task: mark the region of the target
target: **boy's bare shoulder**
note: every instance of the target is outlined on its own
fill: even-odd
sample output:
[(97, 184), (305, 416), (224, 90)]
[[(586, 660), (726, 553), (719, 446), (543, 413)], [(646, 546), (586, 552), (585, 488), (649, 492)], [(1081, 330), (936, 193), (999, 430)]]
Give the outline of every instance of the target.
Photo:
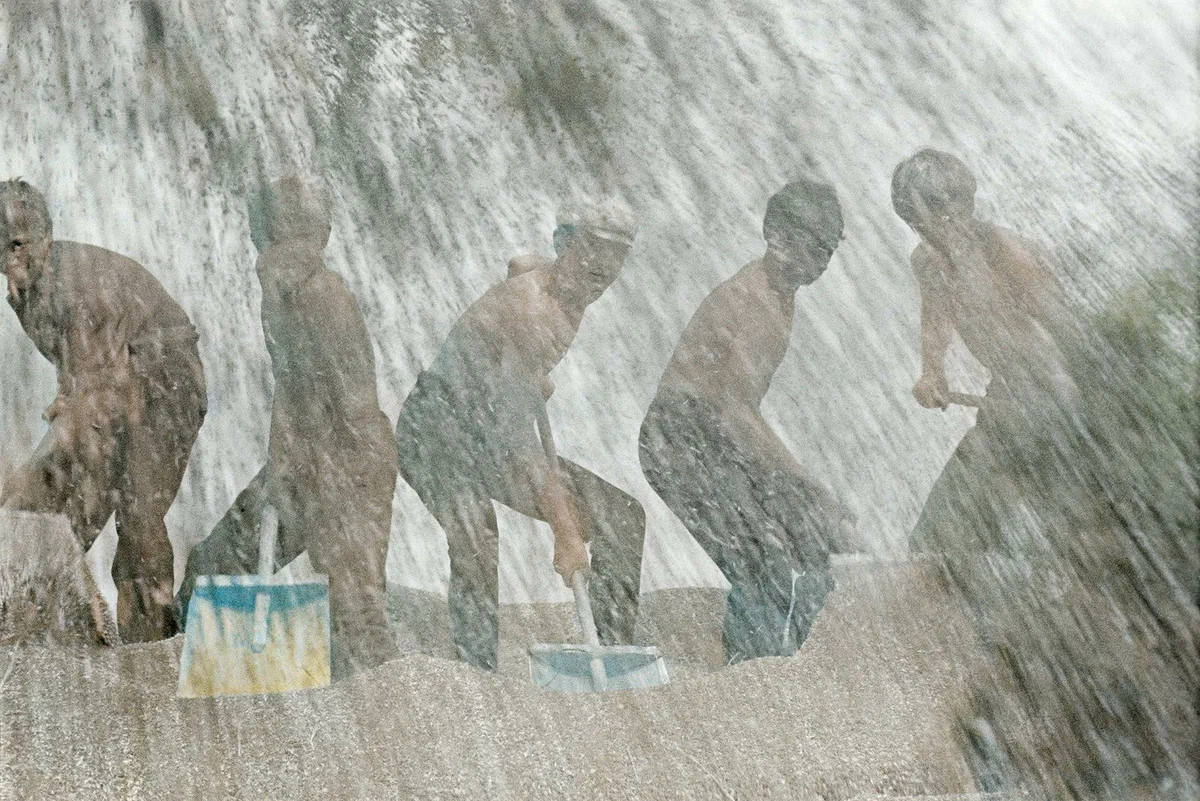
[(549, 291), (549, 279), (543, 270), (533, 270), (505, 280), (487, 290), (460, 318), (465, 325), (481, 333), (504, 331), (527, 324), (529, 320), (538, 318), (550, 308), (552, 301)]
[(88, 277), (142, 278), (151, 276), (146, 268), (134, 260), (113, 251), (97, 246), (70, 241), (55, 240), (53, 244), (53, 254), (68, 274), (77, 274)]
[(995, 225), (991, 227), (995, 244), (1011, 255), (1031, 264), (1035, 264), (1045, 261), (1047, 253), (1044, 247), (1039, 243), (1032, 239), (1003, 226)]
[(755, 294), (749, 284), (749, 277), (743, 269), (719, 284), (710, 291), (693, 314), (685, 330), (684, 338), (706, 337), (719, 332), (723, 337), (738, 327), (739, 321), (745, 320), (745, 315), (754, 313), (750, 307), (755, 301)]
[(910, 264), (919, 281), (924, 283), (935, 279), (950, 267), (945, 257), (937, 249), (922, 240), (914, 249), (910, 255)]
[(745, 265), (736, 273), (716, 286), (708, 295), (715, 305), (740, 305), (753, 300), (762, 282), (762, 274), (754, 269), (759, 262), (752, 262)]
[(523, 252), (514, 256), (509, 260), (507, 268), (507, 275), (510, 279), (532, 271), (545, 269), (553, 265), (554, 259), (545, 255), (533, 252)]
[(321, 294), (332, 294), (342, 297), (352, 297), (347, 280), (340, 274), (322, 266), (315, 271), (307, 281), (305, 289), (311, 291), (315, 290)]
[(52, 253), (57, 260), (61, 286), (68, 296), (63, 301), (92, 308), (93, 312), (101, 317), (115, 310), (135, 305), (142, 309), (158, 309), (160, 314), (179, 316), (184, 314), (162, 284), (148, 269), (133, 259), (101, 247), (69, 241), (55, 240)]
[(549, 277), (545, 271), (534, 269), (508, 278), (485, 293), (485, 297), (491, 296), (494, 305), (519, 308), (538, 304), (549, 295)]

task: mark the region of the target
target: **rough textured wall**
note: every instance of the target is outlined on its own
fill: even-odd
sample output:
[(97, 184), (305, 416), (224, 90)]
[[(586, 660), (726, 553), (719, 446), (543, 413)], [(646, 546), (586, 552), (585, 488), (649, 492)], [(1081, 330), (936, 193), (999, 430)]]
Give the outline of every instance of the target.
[[(824, 279), (800, 295), (792, 348), (765, 403), (767, 415), (800, 457), (856, 510), (874, 548), (901, 548), (923, 498), (972, 413), (921, 411), (907, 393), (918, 372), (918, 300), (906, 258), (916, 239), (891, 211), (887, 186), (894, 163), (922, 145), (952, 150), (977, 170), (981, 215), (1048, 243), (1083, 301), (1092, 303), (1156, 270), (1195, 264), (1195, 8), (1188, 2), (907, 2), (733, 3), (726, 0), (476, 4), (408, 1), (335, 4), (299, 0), (236, 4), (205, 0), (9, 3), (1, 5), (0, 174), (22, 175), (47, 193), (58, 236), (113, 248), (148, 265), (196, 320), (209, 379), (211, 409), (169, 524), (178, 550), (204, 536), (264, 458), (270, 384), (243, 190), (260, 173), (313, 172), (327, 179), (337, 206), (328, 263), (348, 278), (375, 337), (384, 408), (392, 416), (457, 315), (503, 273), (508, 256), (525, 247), (547, 250), (556, 204), (601, 192), (621, 192), (637, 210), (643, 227), (624, 276), (588, 314), (576, 345), (557, 371), (552, 411), (562, 452), (639, 496), (650, 514), (645, 587), (721, 583), (718, 572), (643, 482), (635, 456), (638, 424), (676, 339), (703, 294), (763, 249), (758, 230), (768, 194), (797, 172), (820, 172), (834, 182), (845, 206), (846, 238)], [(0, 318), (0, 476), (28, 455), (42, 430), (38, 416), (53, 394), (52, 374), (6, 310)], [(447, 573), (442, 534), (407, 486), (397, 494), (390, 568), (394, 582), (437, 589)], [(504, 597), (558, 597), (547, 532), (507, 513), (502, 559)], [(958, 385), (978, 391), (986, 379), (964, 358), (954, 361)]]

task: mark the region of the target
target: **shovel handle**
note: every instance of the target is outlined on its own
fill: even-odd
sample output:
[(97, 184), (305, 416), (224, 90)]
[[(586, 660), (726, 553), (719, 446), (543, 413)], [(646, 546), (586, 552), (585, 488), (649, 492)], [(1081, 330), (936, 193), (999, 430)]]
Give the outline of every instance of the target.
[(572, 575), (571, 584), (574, 596), (577, 614), (585, 643), (591, 647), (599, 647), (598, 635), (587, 589), (586, 578), (581, 570)]
[(582, 571), (577, 571), (572, 576), (571, 584), (574, 595), (577, 614), (584, 637), (585, 644), (592, 650), (592, 657), (590, 663), (594, 690), (602, 691), (607, 688), (607, 678), (602, 659), (599, 655), (600, 645), (589, 597), (587, 591), (586, 579)]
[[(590, 663), (594, 690), (603, 691), (607, 686), (607, 678), (602, 659), (598, 654), (600, 646), (598, 635), (587, 589), (587, 582), (584, 572), (578, 571), (571, 575), (571, 585), (574, 597), (577, 615), (585, 643), (593, 653)], [(537, 422), (538, 430), (545, 454), (553, 466), (557, 468), (557, 453), (546, 408), (543, 403), (537, 410)]]
[(274, 563), (279, 524), (277, 509), (269, 503), (263, 507), (260, 528), (258, 574), (261, 579), (270, 579), (274, 574)]
[(548, 414), (545, 404), (541, 404), (537, 410), (537, 426), (540, 439), (543, 446), (543, 450), (547, 458), (553, 466), (557, 464), (557, 454)]
[[(558, 470), (558, 458), (546, 407), (543, 403), (537, 410), (537, 427), (544, 451), (552, 470)], [(578, 605), (581, 596), (586, 604), (587, 598), (586, 589), (582, 590), (575, 586), (577, 582), (583, 582), (582, 573), (572, 576), (571, 583), (575, 591), (577, 603), (577, 609), (582, 609)], [(590, 604), (587, 604), (588, 618), (591, 619)], [(581, 621), (581, 626), (586, 633), (588, 626)], [(591, 629), (595, 628), (593, 623)]]
[(252, 652), (261, 653), (266, 647), (268, 639), (269, 629), (270, 594), (261, 592), (255, 595), (255, 604), (252, 641)]
[[(272, 504), (266, 504), (263, 509), (260, 528), (260, 540), (258, 572), (260, 580), (265, 583), (273, 577), (275, 552), (278, 533), (278, 512)], [(256, 653), (262, 652), (266, 647), (269, 629), (270, 594), (265, 592), (259, 592), (255, 598), (255, 608), (253, 629), (252, 650)]]

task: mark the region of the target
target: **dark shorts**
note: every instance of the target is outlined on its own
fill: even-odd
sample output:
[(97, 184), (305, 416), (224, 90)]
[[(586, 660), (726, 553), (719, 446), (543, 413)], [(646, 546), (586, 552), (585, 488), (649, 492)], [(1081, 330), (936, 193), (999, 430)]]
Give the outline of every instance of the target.
[[(496, 670), (499, 636), (498, 598), (499, 533), (493, 503), (501, 502), (522, 514), (545, 520), (535, 486), (536, 480), (513, 470), (513, 457), (503, 437), (513, 429), (503, 423), (504, 409), (488, 409), (485, 399), (455, 389), (436, 374), (424, 373), (404, 404), (396, 430), (401, 472), (444, 530), (450, 558), (449, 600), (452, 633), (461, 658), (483, 669)], [(638, 500), (583, 467), (560, 457), (559, 468), (590, 546), (592, 575), (588, 588), (599, 638), (603, 644), (631, 644), (636, 620), (646, 517)]]
[(1195, 604), (1198, 569), (1196, 490), (1187, 465), (1197, 463), (1194, 436), (1178, 433), (1189, 427), (1171, 420), (1168, 394), (1144, 392), (1134, 373), (1119, 377), (1122, 362), (1114, 356), (1081, 381), (1082, 407), (1064, 411), (1035, 396), (985, 407), (932, 488), (912, 538), (913, 548), (938, 555), (950, 591), (974, 622), (990, 666), (970, 679), (972, 726), (986, 721), (993, 743), (972, 742), (979, 751), (976, 773), (996, 777), (996, 788), (1019, 781), (1055, 781), (1087, 794), (1188, 776), (1195, 782), (1193, 750), (1200, 727), (1195, 704), (1200, 673), (1194, 646), (1200, 620)]
[(823, 491), (796, 475), (771, 467), (764, 458), (722, 433), (715, 410), (707, 402), (685, 395), (660, 393), (646, 415), (639, 438), (639, 456), (646, 479), (720, 566), (723, 553), (774, 552), (800, 568), (827, 569), (841, 510), (831, 509)]
[(457, 388), (436, 374), (427, 371), (421, 374), (403, 405), (396, 428), (396, 440), (399, 451), (400, 470), (406, 481), (421, 495), (430, 490), (443, 493), (450, 488), (489, 486), (506, 474), (507, 450), (490, 429), (487, 413), (489, 402), (485, 397)]
[(723, 434), (714, 408), (691, 396), (659, 393), (641, 428), (639, 451), (643, 472), (651, 485), (717, 565), (732, 586), (727, 601), (723, 637), (728, 661), (733, 662), (754, 657), (791, 655), (804, 643), (834, 584), (829, 571), (830, 544), (841, 521), (841, 509), (831, 509), (827, 493), (792, 474), (771, 468), (766, 460)]

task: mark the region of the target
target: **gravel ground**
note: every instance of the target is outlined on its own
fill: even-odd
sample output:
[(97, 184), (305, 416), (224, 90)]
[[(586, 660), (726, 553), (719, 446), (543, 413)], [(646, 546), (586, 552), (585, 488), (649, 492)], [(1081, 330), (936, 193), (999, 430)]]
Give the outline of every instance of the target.
[(969, 792), (972, 784), (953, 745), (952, 710), (963, 674), (975, 665), (968, 626), (940, 597), (927, 566), (859, 563), (839, 566), (837, 591), (800, 655), (722, 668), (719, 630), (722, 590), (664, 590), (645, 596), (641, 638), (662, 646), (674, 682), (655, 691), (567, 697), (535, 690), (528, 682), (523, 648), (534, 639), (551, 642), (573, 638), (569, 606), (504, 607), (501, 676), (488, 675), (444, 657), (450, 648), (444, 600), (425, 593), (396, 591), (396, 634), (407, 651), (403, 658), (326, 690), (264, 697), (182, 700), (173, 697), (182, 640), (114, 649), (24, 648), (1, 651), (0, 795), (6, 798), (510, 798), (514, 799), (673, 798), (853, 798)]

